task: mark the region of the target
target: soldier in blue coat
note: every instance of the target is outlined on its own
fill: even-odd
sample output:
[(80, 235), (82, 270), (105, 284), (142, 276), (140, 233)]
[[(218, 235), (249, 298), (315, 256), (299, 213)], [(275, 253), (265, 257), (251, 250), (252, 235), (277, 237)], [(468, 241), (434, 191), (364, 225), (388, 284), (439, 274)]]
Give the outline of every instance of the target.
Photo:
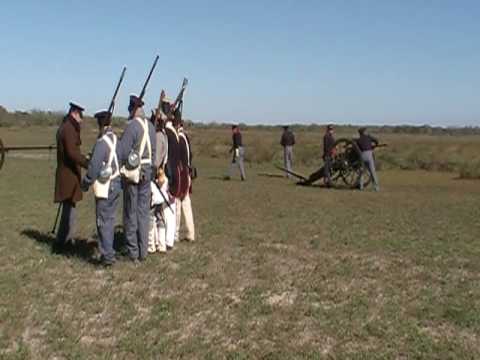
[[(156, 150), (156, 133), (155, 128), (151, 122), (146, 118), (143, 108), (144, 103), (140, 98), (135, 95), (130, 95), (129, 112), (129, 119), (126, 127), (119, 142), (118, 153), (121, 168), (139, 169), (139, 176), (133, 179), (128, 177), (126, 171), (121, 171), (124, 176), (124, 226), (128, 256), (133, 262), (144, 261), (147, 255), (150, 214), (150, 203), (151, 191), (150, 182), (155, 175), (154, 169)], [(136, 158), (140, 162), (138, 166), (132, 164), (132, 159)]]
[(97, 120), (100, 134), (94, 147), (92, 156), (89, 163), (88, 170), (82, 181), (82, 190), (87, 191), (90, 186), (93, 185), (95, 194), (96, 214), (96, 223), (99, 241), (99, 248), (101, 255), (101, 263), (105, 266), (111, 266), (115, 263), (114, 237), (115, 214), (121, 191), (121, 185), (117, 152), (117, 138), (111, 126), (111, 113), (107, 111), (99, 111), (94, 115)]

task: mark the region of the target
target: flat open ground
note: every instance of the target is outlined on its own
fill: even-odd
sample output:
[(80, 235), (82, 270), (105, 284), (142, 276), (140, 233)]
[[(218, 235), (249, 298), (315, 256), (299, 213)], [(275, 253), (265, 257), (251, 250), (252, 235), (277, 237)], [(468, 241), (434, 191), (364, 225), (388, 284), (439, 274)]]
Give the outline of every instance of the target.
[(388, 170), (380, 173), (382, 191), (378, 193), (297, 187), (285, 179), (263, 175), (277, 172), (269, 165), (247, 167), (248, 182), (221, 181), (229, 159), (197, 158), (200, 176), (194, 185), (193, 204), (198, 236), (196, 243), (180, 243), (167, 256), (153, 255), (140, 268), (123, 261), (107, 270), (95, 267), (89, 259), (95, 237), (93, 196), (89, 194), (79, 205), (78, 234), (80, 245), (73, 256), (52, 255), (49, 248), (50, 232), (57, 207), (52, 203), (55, 165), (53, 157), (9, 157), (0, 173), (0, 358), (52, 358), (140, 358), (316, 359), (327, 358), (480, 358), (480, 185), (478, 181), (456, 180), (454, 174)]

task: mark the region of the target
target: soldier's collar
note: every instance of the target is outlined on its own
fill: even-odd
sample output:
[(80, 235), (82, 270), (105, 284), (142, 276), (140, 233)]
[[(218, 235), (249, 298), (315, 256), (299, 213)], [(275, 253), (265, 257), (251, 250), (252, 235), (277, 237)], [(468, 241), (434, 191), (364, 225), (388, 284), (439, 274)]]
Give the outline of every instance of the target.
[(70, 114), (68, 117), (69, 121), (70, 121), (77, 131), (80, 131), (80, 125)]

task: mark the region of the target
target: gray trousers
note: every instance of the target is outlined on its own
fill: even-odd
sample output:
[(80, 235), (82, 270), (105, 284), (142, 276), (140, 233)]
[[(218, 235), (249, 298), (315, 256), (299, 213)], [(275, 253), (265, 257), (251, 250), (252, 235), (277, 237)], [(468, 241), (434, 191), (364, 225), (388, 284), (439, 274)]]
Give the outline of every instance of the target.
[[(284, 163), (284, 168), (290, 171), (292, 171), (293, 163), (293, 146), (285, 146), (283, 147)], [(287, 173), (287, 177), (289, 178), (293, 177), (291, 175)]]
[(331, 156), (325, 156), (324, 159), (324, 180), (325, 184), (330, 185), (332, 184), (331, 176), (332, 158)]
[(110, 185), (109, 194), (107, 199), (96, 199), (96, 219), (97, 231), (99, 239), (99, 249), (104, 261), (112, 263), (115, 261), (115, 252), (113, 247), (114, 243), (114, 230), (116, 209), (120, 198), (121, 186), (119, 179), (115, 179)]
[(373, 155), (373, 151), (369, 150), (370, 151), (363, 151), (361, 154), (361, 158), (364, 165), (362, 168), (359, 181), (360, 190), (363, 190), (363, 174), (366, 168), (368, 172), (369, 171), (371, 178), (373, 182), (374, 188), (377, 192), (379, 189), (378, 179), (377, 177), (374, 159)]
[(62, 209), (59, 227), (56, 238), (56, 244), (62, 246), (68, 241), (72, 240), (74, 231), (75, 222), (76, 214), (75, 203), (68, 200), (61, 203)]
[(141, 180), (139, 184), (125, 183), (124, 192), (124, 225), (127, 249), (130, 259), (134, 260), (138, 259), (142, 260), (146, 258), (147, 254), (150, 219), (150, 208), (151, 196), (150, 177), (148, 176), (145, 180)]
[(231, 178), (236, 167), (238, 167), (241, 175), (241, 177), (244, 181), (246, 178), (244, 164), (244, 148), (239, 146), (238, 151), (239, 155), (237, 156), (233, 155), (233, 159), (229, 169), (228, 176)]

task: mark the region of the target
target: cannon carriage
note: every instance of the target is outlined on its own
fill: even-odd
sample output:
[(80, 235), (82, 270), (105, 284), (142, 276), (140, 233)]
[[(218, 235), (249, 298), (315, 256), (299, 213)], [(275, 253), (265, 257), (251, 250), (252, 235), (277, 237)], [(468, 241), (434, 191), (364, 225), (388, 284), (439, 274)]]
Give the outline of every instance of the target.
[(367, 171), (362, 171), (364, 166), (361, 157), (361, 152), (354, 139), (340, 138), (335, 142), (335, 146), (334, 154), (332, 158), (331, 174), (331, 178), (334, 185), (339, 185), (342, 183), (350, 188), (354, 188), (358, 187), (359, 181), (361, 174), (364, 178), (364, 186), (368, 186), (371, 181), (370, 173)]
[[(348, 188), (358, 188), (361, 176), (363, 176), (363, 182), (364, 186), (368, 186), (371, 181), (370, 173), (364, 169), (364, 165), (361, 159), (361, 152), (357, 144), (355, 139), (341, 138), (336, 140), (332, 154), (332, 158), (330, 172), (330, 176), (333, 186), (338, 187), (346, 186)], [(320, 180), (325, 178), (325, 166), (322, 167), (307, 177), (301, 174), (289, 170), (282, 167), (276, 167), (300, 180), (296, 184), (308, 186)], [(376, 147), (386, 146), (385, 144), (381, 144)]]

